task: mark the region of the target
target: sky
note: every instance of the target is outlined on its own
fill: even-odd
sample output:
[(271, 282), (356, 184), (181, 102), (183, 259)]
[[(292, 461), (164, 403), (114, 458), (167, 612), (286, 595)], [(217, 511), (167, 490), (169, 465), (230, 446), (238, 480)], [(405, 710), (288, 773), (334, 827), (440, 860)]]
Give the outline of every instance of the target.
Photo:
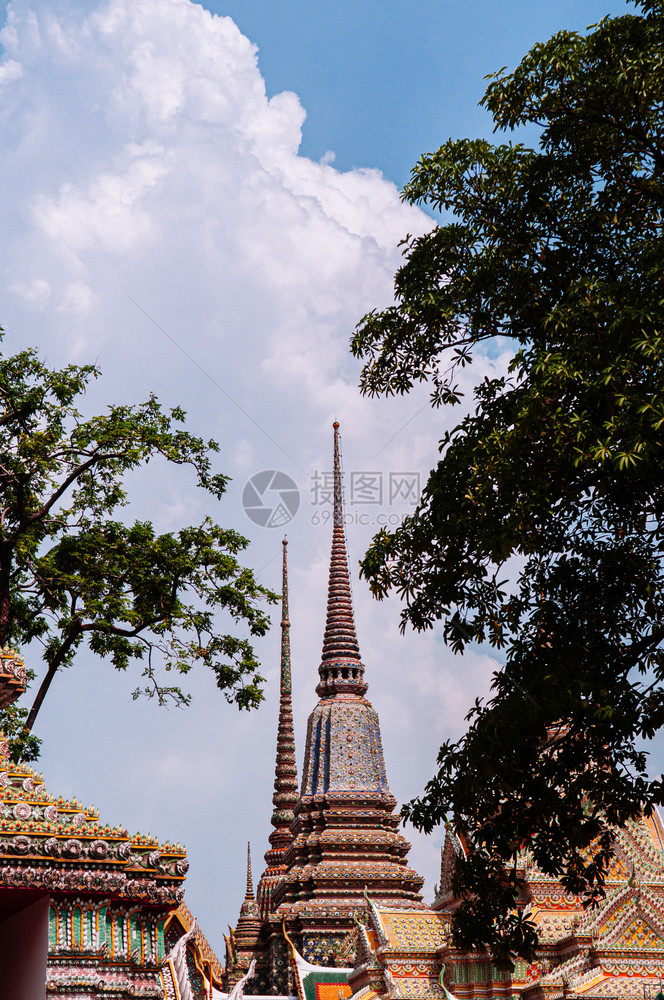
[[(300, 0), (231, 0), (198, 5), (186, 0), (17, 0), (5, 6), (0, 69), (0, 206), (4, 242), (0, 251), (0, 314), (8, 353), (33, 344), (52, 365), (96, 362), (104, 372), (82, 404), (90, 415), (112, 402), (138, 402), (154, 391), (165, 405), (183, 405), (191, 431), (220, 441), (219, 469), (233, 477), (225, 499), (214, 505), (184, 471), (155, 464), (131, 477), (129, 518), (151, 518), (161, 532), (211, 516), (250, 539), (246, 560), (266, 586), (279, 590), (282, 533), (288, 533), (295, 728), (300, 769), (307, 715), (313, 707), (324, 621), (331, 530), (325, 488), (331, 464), (333, 419), (340, 420), (357, 628), (371, 699), (381, 718), (388, 777), (399, 803), (417, 794), (433, 772), (437, 746), (462, 734), (465, 714), (476, 696), (486, 692), (496, 664), (485, 650), (472, 647), (460, 661), (442, 645), (439, 629), (425, 635), (399, 634), (397, 601), (373, 602), (355, 568), (375, 529), (404, 517), (436, 458), (437, 442), (459, 413), (431, 413), (425, 389), (400, 400), (363, 400), (357, 389), (360, 368), (348, 351), (349, 336), (365, 312), (389, 305), (403, 235), (425, 232), (433, 220), (398, 197), (417, 158), (452, 136), (491, 135), (491, 121), (478, 105), (486, 74), (516, 63), (529, 46), (563, 27), (581, 30), (604, 15), (629, 9), (618, 0), (527, 0), (366, 0), (329, 4)], [(267, 681), (265, 704), (255, 713), (237, 713), (205, 675), (188, 675), (192, 706), (170, 711), (130, 696), (138, 681), (85, 654), (55, 681), (38, 722), (48, 789), (98, 807), (104, 820), (187, 845), (190, 866), (185, 898), (222, 960), (225, 925), (235, 923), (244, 890), (244, 851), (251, 840), (256, 877), (268, 844), (278, 697), (278, 626), (257, 647)], [(265, 471), (289, 476), (300, 505), (287, 525), (262, 526), (242, 507), (247, 482)], [(438, 878), (441, 834), (423, 837), (408, 827), (412, 865), (426, 877), (426, 899)], [(505, 369), (508, 356), (480, 357), (463, 375), (467, 393), (476, 379)]]

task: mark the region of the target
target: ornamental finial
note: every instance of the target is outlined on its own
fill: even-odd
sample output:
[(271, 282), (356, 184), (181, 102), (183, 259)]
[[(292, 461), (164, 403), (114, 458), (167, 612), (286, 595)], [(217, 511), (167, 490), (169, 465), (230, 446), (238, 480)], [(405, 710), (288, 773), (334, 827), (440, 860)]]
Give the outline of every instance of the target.
[(247, 867), (246, 890), (245, 900), (253, 900), (254, 896), (252, 872), (250, 842), (248, 842), (247, 849)]
[(291, 694), (291, 668), (290, 645), (290, 629), (288, 595), (287, 558), (287, 540), (285, 536), (282, 542), (283, 549), (282, 566), (282, 606), (281, 629), (281, 668), (280, 685), (281, 693)]
[(319, 669), (320, 681), (316, 690), (321, 698), (343, 693), (362, 695), (367, 691), (355, 628), (345, 539), (339, 425), (336, 420), (333, 424), (334, 435), (333, 479), (334, 483), (334, 510), (332, 547), (329, 574), (327, 616), (321, 663)]
[(339, 435), (339, 424), (336, 420), (333, 424), (334, 436), (333, 471), (334, 494), (333, 499), (334, 503), (333, 508), (333, 524), (335, 528), (338, 527), (343, 528), (343, 507), (342, 484), (340, 456)]

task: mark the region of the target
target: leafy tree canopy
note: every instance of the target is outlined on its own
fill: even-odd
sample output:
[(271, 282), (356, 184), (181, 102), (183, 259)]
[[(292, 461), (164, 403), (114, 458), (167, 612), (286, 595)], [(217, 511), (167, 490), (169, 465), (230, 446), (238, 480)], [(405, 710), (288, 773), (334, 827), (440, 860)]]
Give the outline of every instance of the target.
[(642, 745), (664, 725), (664, 261), (662, 232), (664, 205), (664, 2), (641, 0), (635, 14), (601, 21), (584, 36), (566, 31), (533, 48), (513, 72), (492, 76), (483, 101), (500, 133), (526, 126), (538, 128), (539, 148), (474, 140), (449, 141), (416, 164), (404, 199), (449, 213), (431, 233), (406, 242), (393, 308), (367, 315), (357, 328), (351, 349), (365, 362), (361, 385), (364, 393), (406, 393), (419, 381), (430, 380), (434, 406), (459, 403), (458, 372), (485, 342), (511, 343), (516, 351), (505, 375), (485, 378), (475, 391), (475, 407), (443, 441), (419, 507), (396, 531), (378, 533), (361, 566), (377, 598), (396, 590), (405, 600), (402, 624), (425, 630), (442, 618), (446, 643), (460, 653), (469, 642), (490, 643), (505, 658), (487, 702), (476, 702), (465, 737), (440, 749), (438, 773), (405, 814), (426, 831), (447, 816), (471, 849), (456, 871), (455, 890), (465, 898), (456, 922), (457, 943), (466, 947), (489, 945), (502, 960), (531, 955), (537, 938), (531, 921), (514, 905), (519, 896), (518, 852), (526, 844), (540, 867), (591, 902), (601, 895), (612, 844), (607, 824), (620, 824), (663, 799), (662, 780), (648, 778)]
[(250, 636), (264, 635), (270, 622), (261, 605), (274, 599), (237, 560), (248, 540), (206, 519), (200, 525), (158, 535), (150, 522), (125, 523), (113, 517), (127, 501), (124, 475), (159, 456), (173, 463), (192, 467), (199, 486), (218, 499), (223, 495), (228, 478), (212, 472), (210, 455), (218, 450), (217, 443), (194, 437), (182, 428), (185, 414), (177, 408), (165, 413), (153, 396), (139, 406), (110, 406), (105, 414), (84, 420), (74, 403), (99, 372), (95, 367), (71, 365), (58, 371), (44, 365), (33, 349), (0, 359), (0, 644), (20, 648), (40, 642), (46, 671), (30, 711), (13, 706), (1, 715), (5, 731), (14, 737), (14, 755), (34, 760), (40, 741), (31, 734), (36, 715), (57, 671), (70, 665), (82, 644), (123, 671), (134, 660), (142, 660), (142, 686), (133, 692), (184, 705), (189, 699), (177, 684), (163, 685), (160, 669), (184, 675), (196, 661), (210, 667), (227, 699), (242, 708), (255, 707), (262, 699), (260, 667), (249, 639), (220, 631), (219, 611)]

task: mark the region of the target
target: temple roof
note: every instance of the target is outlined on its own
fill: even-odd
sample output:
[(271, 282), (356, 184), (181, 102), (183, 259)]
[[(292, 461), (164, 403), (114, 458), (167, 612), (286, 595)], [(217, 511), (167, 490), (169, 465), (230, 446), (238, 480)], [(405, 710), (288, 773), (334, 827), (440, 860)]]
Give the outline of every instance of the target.
[(0, 650), (0, 709), (4, 709), (18, 698), (25, 690), (27, 678), (26, 668), (22, 657), (14, 650), (7, 646)]
[(182, 895), (182, 886), (188, 866), (184, 849), (180, 844), (159, 843), (155, 838), (138, 833), (131, 837), (125, 828), (103, 824), (96, 809), (83, 807), (76, 799), (56, 798), (47, 791), (42, 775), (25, 766), (13, 764), (9, 759), (7, 741), (0, 743), (0, 796), (3, 806), (0, 821), (0, 886), (42, 888), (50, 891), (100, 893), (110, 896), (176, 906)]
[[(184, 849), (180, 844), (160, 844), (154, 837), (139, 834), (130, 836), (125, 829), (101, 823), (97, 810), (83, 807), (76, 799), (56, 798), (47, 791), (42, 774), (10, 760), (8, 741), (0, 733), (0, 887), (69, 893), (83, 892), (174, 907), (182, 899), (182, 886), (188, 866)], [(7, 646), (0, 650), (0, 708), (11, 704), (25, 688), (26, 670), (22, 657)]]
[(621, 999), (633, 997), (655, 996), (660, 973), (664, 965), (664, 860), (662, 823), (658, 813), (629, 821), (615, 831), (615, 855), (610, 864), (606, 882), (606, 896), (597, 906), (584, 908), (582, 899), (566, 891), (558, 880), (541, 872), (531, 861), (523, 867), (531, 900), (528, 915), (537, 928), (544, 958), (530, 964), (518, 990), (526, 998), (584, 997)]
[[(168, 918), (166, 924), (166, 932), (170, 938), (175, 934), (176, 942), (183, 937), (188, 938), (185, 942), (187, 952), (195, 969), (200, 973), (209, 988), (221, 990), (223, 969), (216, 954), (185, 903), (183, 902)], [(172, 952), (168, 956), (161, 973), (163, 987), (167, 998), (178, 996), (175, 989), (179, 987)]]
[(362, 928), (362, 937), (354, 969), (349, 977), (354, 996), (358, 998), (367, 996), (367, 991), (376, 989), (379, 993), (406, 998), (417, 997), (449, 997), (440, 980), (442, 966), (440, 955), (448, 946), (450, 916), (427, 909), (418, 910), (386, 907), (367, 897), (368, 925)]
[(375, 906), (373, 912), (380, 929), (383, 948), (399, 953), (428, 953), (443, 948), (447, 944), (449, 929), (449, 916), (427, 909), (421, 911), (409, 909), (397, 909)]

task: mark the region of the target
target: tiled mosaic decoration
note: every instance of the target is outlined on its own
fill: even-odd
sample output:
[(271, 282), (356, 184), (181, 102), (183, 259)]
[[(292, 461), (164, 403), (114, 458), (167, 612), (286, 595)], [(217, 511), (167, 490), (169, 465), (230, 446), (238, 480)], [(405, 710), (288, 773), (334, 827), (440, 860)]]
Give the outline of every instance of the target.
[(414, 952), (431, 952), (443, 947), (447, 942), (447, 926), (450, 920), (445, 915), (428, 911), (396, 911), (381, 909), (380, 918), (391, 948), (397, 951)]

